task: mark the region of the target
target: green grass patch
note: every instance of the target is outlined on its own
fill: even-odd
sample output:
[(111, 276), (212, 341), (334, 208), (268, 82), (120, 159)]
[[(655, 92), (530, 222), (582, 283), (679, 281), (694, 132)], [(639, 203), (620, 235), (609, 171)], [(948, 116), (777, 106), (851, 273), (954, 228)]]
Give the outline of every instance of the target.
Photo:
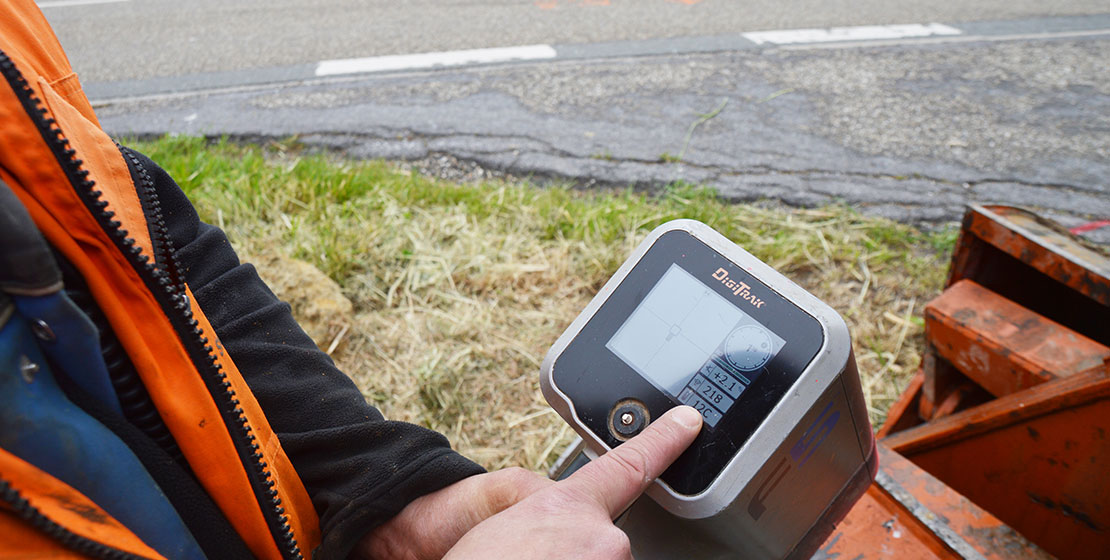
[(490, 468), (514, 464), (541, 469), (554, 458), (571, 435), (538, 394), (538, 366), (548, 347), (639, 241), (654, 227), (673, 218), (692, 218), (705, 222), (841, 311), (853, 330), (856, 354), (873, 421), (878, 423), (916, 367), (922, 343), (920, 313), (925, 302), (940, 290), (954, 232), (925, 233), (887, 220), (865, 217), (846, 207), (788, 211), (722, 202), (710, 189), (679, 183), (654, 193), (630, 190), (581, 191), (565, 187), (499, 182), (460, 184), (423, 177), (384, 162), (354, 162), (323, 154), (305, 154), (294, 141), (259, 146), (184, 137), (133, 143), (175, 176), (205, 221), (223, 226), (242, 256), (253, 262), (319, 343), (388, 416), (424, 424), (447, 433), (461, 450)]

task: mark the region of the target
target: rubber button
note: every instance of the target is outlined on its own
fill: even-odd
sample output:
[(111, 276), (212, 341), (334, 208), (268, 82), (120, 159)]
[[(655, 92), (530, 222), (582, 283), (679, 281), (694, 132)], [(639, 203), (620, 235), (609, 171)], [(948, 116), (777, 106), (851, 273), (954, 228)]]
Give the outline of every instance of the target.
[(645, 406), (637, 400), (627, 399), (616, 403), (609, 416), (609, 429), (614, 437), (622, 441), (632, 438), (643, 430), (650, 421), (649, 414)]

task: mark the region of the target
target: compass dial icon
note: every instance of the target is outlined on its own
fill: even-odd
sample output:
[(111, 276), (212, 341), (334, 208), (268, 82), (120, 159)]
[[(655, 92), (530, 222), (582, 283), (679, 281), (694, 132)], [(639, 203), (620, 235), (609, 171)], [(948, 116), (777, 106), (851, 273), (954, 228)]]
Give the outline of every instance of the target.
[(765, 365), (772, 356), (774, 349), (771, 336), (765, 328), (750, 324), (739, 327), (729, 334), (725, 342), (726, 360), (741, 371), (754, 371)]

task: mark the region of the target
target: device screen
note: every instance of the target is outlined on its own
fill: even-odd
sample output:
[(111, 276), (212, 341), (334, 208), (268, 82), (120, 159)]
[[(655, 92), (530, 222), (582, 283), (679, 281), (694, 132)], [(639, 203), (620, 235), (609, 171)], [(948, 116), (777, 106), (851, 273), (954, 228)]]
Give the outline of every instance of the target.
[(606, 344), (606, 348), (650, 382), (677, 402), (691, 406), (701, 412), (708, 426), (713, 429), (745, 390), (758, 378), (785, 343), (783, 339), (676, 264), (672, 264)]
[(551, 380), (573, 405), (574, 416), (594, 435), (611, 448), (622, 444), (611, 425), (617, 408), (625, 400), (639, 401), (647, 408), (650, 418), (657, 418), (677, 404), (688, 404), (699, 410), (706, 421), (697, 439), (661, 477), (676, 493), (693, 496), (706, 489), (784, 397), (824, 344), (824, 331), (819, 321), (753, 274), (686, 231), (676, 230), (662, 234), (632, 267), (552, 363)]

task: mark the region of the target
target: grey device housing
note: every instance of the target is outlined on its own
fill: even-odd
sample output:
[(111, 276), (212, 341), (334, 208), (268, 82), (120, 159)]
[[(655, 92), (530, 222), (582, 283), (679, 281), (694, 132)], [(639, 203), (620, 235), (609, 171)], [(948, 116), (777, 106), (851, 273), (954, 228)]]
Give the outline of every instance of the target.
[(630, 537), (636, 558), (643, 560), (673, 558), (809, 558), (870, 484), (878, 467), (876, 451), (846, 323), (836, 311), (708, 226), (693, 220), (673, 220), (653, 230), (552, 346), (541, 367), (541, 389), (547, 401), (584, 439), (586, 459), (603, 454), (610, 447), (579, 419), (574, 403), (556, 383), (553, 372), (561, 355), (660, 237), (675, 230), (684, 231), (746, 271), (820, 323), (823, 337), (820, 349), (765, 418), (705, 490), (691, 496), (678, 492), (659, 479), (646, 491), (649, 498), (638, 499), (617, 522)]

